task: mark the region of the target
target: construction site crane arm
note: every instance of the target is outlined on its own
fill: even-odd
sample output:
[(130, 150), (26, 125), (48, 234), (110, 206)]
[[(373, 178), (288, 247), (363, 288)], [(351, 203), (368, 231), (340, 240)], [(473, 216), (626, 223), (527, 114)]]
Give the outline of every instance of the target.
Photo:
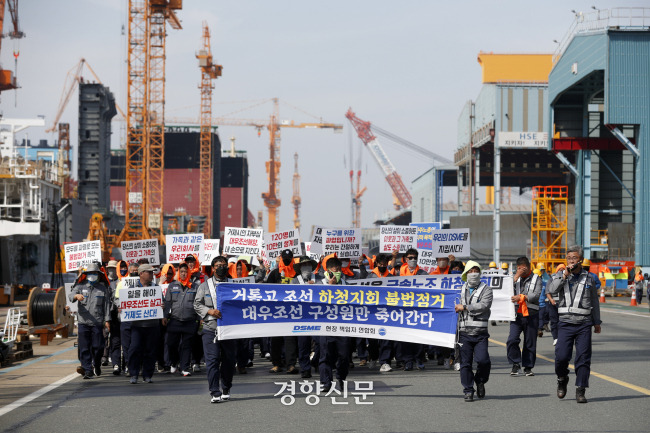
[(380, 168), (386, 176), (386, 179), (395, 195), (399, 201), (402, 207), (407, 208), (411, 206), (412, 201), (412, 197), (394, 166), (381, 146), (377, 138), (371, 131), (371, 123), (360, 119), (356, 115), (350, 108), (345, 115), (355, 129), (359, 137), (364, 143), (370, 151)]
[[(51, 132), (56, 131), (62, 115), (74, 92), (78, 85), (83, 79), (81, 75), (84, 64), (87, 67), (97, 82), (102, 84), (102, 82), (94, 71), (84, 58), (81, 58), (77, 64), (73, 68), (69, 70), (66, 76), (66, 80), (62, 92), (59, 104), (54, 120), (52, 124), (45, 132)], [(126, 116), (120, 107), (115, 103), (116, 107), (122, 118), (126, 119)]]
[(443, 164), (453, 164), (453, 161), (443, 157), (431, 151), (413, 143), (389, 132), (373, 124), (372, 123), (371, 130), (393, 141), (419, 153), (424, 156), (428, 157), (439, 162)]

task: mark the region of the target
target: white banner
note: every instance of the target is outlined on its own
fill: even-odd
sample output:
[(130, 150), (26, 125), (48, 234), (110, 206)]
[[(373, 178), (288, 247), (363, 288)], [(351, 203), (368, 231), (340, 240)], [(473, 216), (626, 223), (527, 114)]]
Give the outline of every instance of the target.
[(264, 249), (266, 252), (266, 259), (270, 261), (274, 260), (280, 255), (283, 250), (287, 249), (291, 250), (295, 258), (303, 254), (300, 243), (300, 238), (299, 231), (296, 229), (286, 231), (273, 233), (264, 233)]
[(191, 234), (182, 234), (166, 235), (166, 241), (167, 263), (179, 263), (185, 260), (188, 254), (195, 255), (201, 261), (204, 236), (203, 234), (193, 233)]
[(435, 257), (445, 257), (451, 254), (458, 258), (463, 257), (471, 257), (470, 246), (470, 237), (469, 228), (465, 228), (461, 229), (447, 229), (435, 230), (432, 234), (432, 251)]
[[(461, 289), (465, 283), (461, 280), (461, 274), (444, 274), (446, 275), (412, 276), (390, 276), (382, 278), (377, 278), (353, 280), (347, 280), (347, 285), (379, 286), (407, 288), (411, 287), (415, 288), (448, 289)], [(512, 276), (508, 276), (488, 274), (482, 274), (481, 281), (491, 287), (493, 291), (493, 299), (491, 310), (490, 320), (505, 321), (512, 321), (515, 317), (513, 305), (511, 298), (514, 294)]]
[(215, 257), (219, 256), (220, 239), (203, 239), (203, 256), (201, 260), (201, 266), (211, 266), (211, 262)]
[(498, 134), (498, 146), (502, 148), (537, 149), (548, 149), (548, 132), (510, 132), (500, 131)]
[(263, 229), (236, 228), (229, 227), (225, 227), (225, 232), (223, 250), (223, 255), (232, 255), (236, 256), (244, 254), (248, 255), (257, 256), (261, 254), (262, 249), (263, 233)]
[(160, 286), (149, 286), (147, 287), (122, 287), (119, 292), (119, 308), (121, 309), (120, 320), (124, 322), (142, 320), (159, 319), (163, 319), (163, 313), (162, 290)]
[(66, 272), (76, 271), (87, 266), (89, 264), (97, 262), (98, 263), (102, 262), (101, 244), (99, 240), (93, 241), (81, 242), (64, 245)]
[(121, 249), (122, 260), (126, 261), (129, 264), (137, 262), (141, 259), (144, 258), (148, 259), (149, 263), (153, 265), (160, 265), (158, 249), (158, 239), (148, 239), (146, 240), (125, 241), (121, 242)]
[(411, 248), (416, 248), (417, 244), (417, 234), (418, 228), (409, 226), (383, 225), (380, 228), (380, 232), (379, 236), (380, 240), (380, 253), (391, 253), (397, 249), (400, 253), (404, 253)]
[[(354, 259), (361, 257), (361, 228), (331, 229), (322, 229), (323, 237), (323, 250), (322, 254), (325, 256), (336, 253), (339, 259), (345, 258)], [(313, 240), (312, 242), (312, 250), (314, 247)]]

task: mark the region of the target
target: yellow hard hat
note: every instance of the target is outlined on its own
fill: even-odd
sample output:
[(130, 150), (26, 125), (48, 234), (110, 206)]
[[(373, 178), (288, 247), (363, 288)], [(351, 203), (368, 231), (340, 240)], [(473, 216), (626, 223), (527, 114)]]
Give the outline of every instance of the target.
[(504, 262), (501, 264), (501, 268), (504, 269), (508, 269), (509, 267), (508, 263)]
[(496, 268), (496, 264), (493, 260), (491, 263), (490, 261), (489, 268)]
[(591, 265), (591, 263), (589, 259), (584, 259), (581, 266), (586, 267)]
[(545, 270), (545, 266), (544, 263), (540, 262), (541, 263), (538, 263), (536, 268), (539, 270)]
[(534, 269), (533, 272), (534, 274), (539, 275), (541, 274), (540, 270), (538, 269)]

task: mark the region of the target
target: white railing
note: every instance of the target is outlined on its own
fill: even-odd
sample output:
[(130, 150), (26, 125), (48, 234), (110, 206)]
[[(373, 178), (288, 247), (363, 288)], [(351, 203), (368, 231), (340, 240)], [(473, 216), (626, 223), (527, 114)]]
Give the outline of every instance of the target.
[(616, 8), (590, 11), (585, 13), (581, 12), (575, 13), (575, 18), (571, 26), (561, 41), (558, 42), (558, 46), (553, 55), (553, 64), (557, 62), (564, 52), (573, 38), (577, 34), (598, 31), (611, 28), (627, 30), (645, 30), (650, 29), (650, 8), (636, 7), (622, 7)]

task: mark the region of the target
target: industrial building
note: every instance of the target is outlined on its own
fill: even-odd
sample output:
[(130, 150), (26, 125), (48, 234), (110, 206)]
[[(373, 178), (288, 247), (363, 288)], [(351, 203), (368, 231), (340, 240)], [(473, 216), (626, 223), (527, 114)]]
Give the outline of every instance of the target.
[(634, 260), (637, 266), (650, 267), (650, 187), (649, 176), (646, 172), (650, 159), (647, 149), (650, 144), (650, 107), (648, 103), (648, 90), (650, 86), (650, 29), (647, 20), (639, 19), (639, 8), (617, 8), (610, 10), (597, 10), (577, 16), (574, 26), (561, 42), (553, 58), (553, 66), (549, 76), (549, 117), (554, 121), (546, 128), (552, 139), (547, 148), (562, 158), (566, 156), (566, 165), (575, 180), (576, 242), (585, 246), (585, 256), (623, 260)]

